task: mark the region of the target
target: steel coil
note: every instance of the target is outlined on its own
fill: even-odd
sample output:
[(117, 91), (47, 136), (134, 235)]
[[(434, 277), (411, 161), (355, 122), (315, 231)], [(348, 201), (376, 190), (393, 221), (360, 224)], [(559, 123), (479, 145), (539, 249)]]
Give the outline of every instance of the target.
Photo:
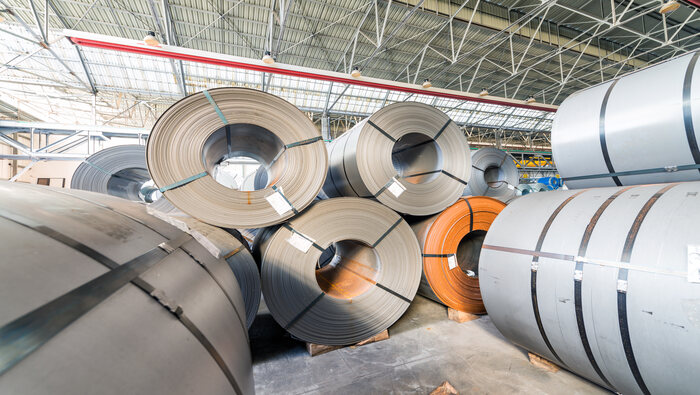
[(560, 188), (562, 184), (560, 178), (556, 177), (541, 177), (537, 179), (537, 183), (539, 183), (543, 184), (550, 190), (554, 190)]
[(181, 213), (181, 211), (179, 210), (168, 201), (165, 197), (162, 197), (151, 204), (147, 205), (150, 210), (158, 211), (164, 213)]
[[(220, 88), (191, 95), (175, 103), (158, 119), (149, 137), (146, 153), (149, 172), (168, 200), (180, 210), (206, 223), (227, 228), (254, 228), (280, 223), (296, 214), (313, 201), (323, 184), (327, 167), (327, 153), (318, 131), (308, 117), (291, 104), (271, 94), (244, 88)], [(267, 168), (269, 184), (263, 189), (252, 191), (241, 191), (224, 186), (215, 180), (214, 175), (223, 161), (240, 156), (253, 158)]]
[(234, 274), (242, 294), (245, 307), (247, 328), (250, 328), (258, 312), (261, 298), (261, 287), (258, 267), (249, 251), (247, 244), (238, 231), (234, 230), (225, 230), (209, 225), (183, 214), (167, 214), (149, 209), (149, 213), (189, 234), (210, 252), (214, 257), (223, 259), (227, 262)]
[(575, 93), (562, 102), (553, 121), (551, 141), (554, 161), (563, 180), (570, 189), (700, 180), (700, 153), (699, 146), (700, 110), (700, 52), (696, 51), (659, 64)]
[(0, 262), (0, 286), (3, 302), (0, 312), (0, 393), (62, 394), (187, 393), (220, 394), (249, 394), (255, 392), (242, 297), (234, 276), (226, 262), (215, 258), (190, 236), (146, 213), (145, 206), (114, 197), (88, 192), (3, 182), (0, 186), (0, 226), (3, 236), (0, 240), (4, 255)]
[(527, 184), (519, 184), (517, 187), (516, 194), (519, 196), (530, 194), (530, 193), (543, 192), (551, 190), (549, 187), (544, 184), (540, 183), (531, 183)]
[(431, 106), (415, 102), (402, 102), (386, 106), (358, 124), (329, 144), (330, 166), (323, 190), (330, 198), (342, 196), (374, 198), (385, 205), (399, 212), (412, 215), (430, 215), (440, 212), (455, 202), (459, 197), (470, 176), (469, 167), (471, 163), (468, 144), (463, 132), (445, 113)]
[[(307, 342), (330, 345), (348, 345), (367, 339), (385, 330), (401, 316), (411, 303), (420, 282), (420, 248), (410, 227), (399, 215), (385, 206), (367, 199), (349, 198), (336, 198), (316, 202), (302, 214), (280, 227), (260, 245), (262, 257), (261, 275), (264, 300), (275, 320), (295, 337)], [(337, 251), (328, 264), (320, 262), (321, 254), (331, 246)]]
[(510, 154), (495, 148), (487, 147), (478, 150), (472, 153), (472, 162), (471, 177), (469, 182), (463, 193), (464, 196), (486, 196), (495, 198), (502, 201), (506, 201), (515, 196), (517, 187), (519, 180), (519, 173), (513, 158)]
[(141, 188), (150, 181), (145, 158), (145, 147), (141, 145), (122, 145), (103, 149), (93, 154), (83, 161), (76, 169), (71, 179), (71, 189), (78, 189), (102, 193), (123, 198), (128, 200), (152, 202), (160, 198), (160, 193), (154, 188)]
[(474, 314), (482, 314), (486, 312), (480, 295), (478, 269), (479, 255), (484, 238), (491, 224), (505, 205), (502, 201), (486, 197), (469, 197), (460, 200), (441, 213), (431, 217), (409, 221), (421, 247), (423, 258), (421, 283), (418, 292), (424, 296), (446, 305), (456, 310)]
[(482, 248), (480, 263), (480, 284), (485, 306), (493, 322), (505, 337), (517, 344), (617, 393), (632, 394), (654, 393), (685, 394), (697, 393), (700, 383), (696, 368), (700, 361), (700, 232), (694, 231), (700, 221), (700, 182), (614, 188), (602, 188), (573, 191), (557, 191), (518, 198), (504, 209), (491, 226)]

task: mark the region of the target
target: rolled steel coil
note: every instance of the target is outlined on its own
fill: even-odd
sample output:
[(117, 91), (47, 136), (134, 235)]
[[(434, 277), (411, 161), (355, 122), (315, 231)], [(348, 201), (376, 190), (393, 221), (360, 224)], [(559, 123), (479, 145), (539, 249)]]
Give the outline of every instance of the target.
[(92, 154), (77, 167), (71, 179), (71, 189), (79, 189), (107, 194), (134, 201), (152, 201), (152, 196), (156, 191), (149, 191), (145, 195), (141, 193), (142, 186), (151, 179), (146, 166), (145, 147), (141, 145), (122, 145), (104, 149)]
[[(385, 206), (367, 199), (351, 198), (335, 198), (316, 202), (299, 216), (281, 226), (263, 242), (260, 248), (262, 255), (261, 275), (264, 300), (274, 319), (286, 330), (299, 339), (313, 343), (331, 345), (349, 345), (369, 338), (388, 328), (405, 312), (414, 297), (420, 281), (420, 248), (410, 227), (399, 215)], [(321, 254), (332, 245), (337, 251), (329, 262), (320, 262)]]
[(575, 93), (562, 102), (554, 118), (551, 139), (553, 155), (558, 170), (567, 186), (571, 189), (700, 180), (700, 152), (698, 148), (700, 135), (700, 52), (696, 51)]
[(250, 328), (258, 312), (261, 298), (261, 287), (258, 267), (249, 251), (247, 244), (238, 231), (234, 230), (225, 230), (209, 225), (183, 214), (166, 214), (158, 211), (148, 210), (151, 214), (175, 226), (181, 230), (188, 233), (211, 253), (214, 257), (225, 259), (235, 276), (243, 297), (245, 307), (247, 328)]
[(421, 283), (418, 290), (420, 294), (450, 307), (456, 310), (474, 314), (482, 314), (486, 312), (483, 304), (479, 287), (478, 261), (482, 243), (491, 224), (505, 205), (502, 201), (486, 197), (467, 197), (454, 204), (438, 215), (409, 221), (421, 247), (423, 259)]
[(164, 213), (181, 213), (181, 211), (179, 210), (168, 201), (165, 197), (162, 197), (151, 204), (147, 205), (150, 210), (158, 211)]
[(471, 177), (469, 182), (463, 193), (464, 196), (486, 196), (495, 198), (502, 201), (505, 201), (516, 195), (516, 190), (519, 180), (519, 172), (512, 156), (504, 151), (489, 147), (484, 147), (472, 153), (472, 160)]
[(537, 183), (540, 183), (545, 185), (549, 190), (553, 190), (557, 189), (561, 187), (561, 179), (556, 177), (542, 177), (537, 179)]
[(548, 191), (551, 190), (545, 184), (539, 183), (530, 183), (528, 184), (519, 184), (517, 187), (516, 194), (520, 196), (525, 195), (532, 193)]
[(247, 394), (255, 392), (243, 302), (234, 274), (224, 260), (215, 258), (190, 236), (146, 213), (145, 206), (114, 197), (88, 192), (3, 182), (0, 186), (0, 226), (3, 236), (0, 240), (4, 255), (0, 262), (0, 289), (4, 298), (0, 314), (0, 393), (84, 394), (164, 393)]
[(700, 221), (700, 182), (618, 187), (566, 191), (558, 191), (519, 198), (504, 209), (491, 226), (482, 248), (480, 263), (480, 284), (485, 306), (493, 322), (503, 335), (511, 341), (617, 393), (632, 394), (653, 393), (686, 394), (697, 393), (700, 383), (696, 367), (700, 362), (700, 234), (694, 230)]
[[(168, 200), (180, 210), (206, 223), (225, 228), (253, 228), (267, 226), (287, 220), (310, 204), (319, 192), (324, 180), (328, 161), (325, 146), (318, 131), (308, 117), (291, 104), (271, 94), (244, 88), (220, 88), (194, 94), (180, 100), (170, 107), (157, 121), (150, 135), (146, 149), (148, 168), (155, 182)], [(239, 156), (250, 157), (260, 162), (268, 171), (269, 184), (264, 189), (253, 191), (241, 191), (226, 187), (215, 180), (213, 176), (220, 162)]]
[(460, 128), (443, 112), (431, 106), (415, 102), (402, 102), (386, 106), (358, 124), (329, 144), (330, 166), (323, 190), (330, 198), (342, 196), (374, 198), (383, 204), (401, 213), (413, 215), (431, 215), (442, 211), (457, 200), (469, 179), (470, 173), (468, 169), (471, 164), (467, 140)]

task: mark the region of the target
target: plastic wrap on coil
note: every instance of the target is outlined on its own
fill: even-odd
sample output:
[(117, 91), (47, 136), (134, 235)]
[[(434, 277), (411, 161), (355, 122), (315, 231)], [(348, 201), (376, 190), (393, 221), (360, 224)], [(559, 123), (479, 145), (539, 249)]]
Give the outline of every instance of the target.
[(504, 151), (489, 147), (484, 147), (472, 153), (472, 162), (471, 177), (469, 182), (463, 193), (464, 196), (483, 196), (492, 197), (502, 201), (506, 201), (516, 195), (516, 190), (519, 180), (519, 172), (512, 156)]
[[(193, 94), (175, 103), (158, 119), (149, 137), (146, 153), (149, 172), (166, 198), (178, 209), (206, 223), (227, 228), (255, 228), (280, 223), (295, 215), (313, 201), (323, 185), (328, 160), (325, 146), (318, 131), (308, 117), (291, 104), (278, 97), (260, 91), (242, 88), (219, 88)], [(264, 189), (252, 191), (237, 190), (218, 183), (214, 176), (223, 162), (240, 156), (254, 158), (266, 168), (268, 181)]]
[(153, 393), (249, 394), (255, 392), (243, 301), (235, 277), (226, 262), (213, 256), (192, 237), (147, 213), (143, 205), (106, 195), (76, 190), (66, 190), (0, 181), (0, 226), (3, 236), (0, 240), (6, 259), (0, 259), (0, 287), (5, 297), (0, 313), (0, 393), (102, 394)]
[(700, 363), (700, 234), (695, 230), (700, 220), (700, 182), (558, 191), (520, 197), (505, 208), (492, 224), (483, 245), (480, 260), (480, 286), (486, 308), (492, 321), (505, 337), (518, 345), (617, 393), (632, 394), (693, 394), (700, 388), (700, 377), (694, 367)]
[[(263, 236), (263, 230), (258, 234), (262, 259), (261, 275), (264, 300), (275, 320), (295, 337), (311, 343), (333, 345), (348, 345), (367, 339), (388, 328), (405, 312), (414, 296), (420, 282), (421, 258), (419, 245), (408, 224), (395, 212), (372, 200), (355, 198), (333, 198), (315, 203), (299, 216)], [(337, 252), (326, 262), (321, 255), (332, 245)]]
[(565, 99), (560, 106), (553, 121), (551, 141), (554, 161), (565, 184), (571, 189), (700, 180), (700, 131), (700, 53), (698, 50), (578, 92)]
[(341, 196), (375, 198), (383, 204), (401, 213), (413, 215), (432, 215), (445, 209), (458, 199), (470, 176), (470, 164), (469, 147), (464, 133), (445, 113), (431, 106), (415, 102), (402, 102), (386, 106), (358, 124), (329, 144), (330, 165), (323, 189), (329, 198)]
[(121, 145), (100, 150), (86, 158), (76, 169), (71, 179), (71, 189), (79, 189), (107, 194), (134, 201), (144, 201), (148, 202), (156, 200), (161, 194), (154, 189), (142, 192), (142, 187), (151, 179), (146, 166), (145, 147), (141, 145)]

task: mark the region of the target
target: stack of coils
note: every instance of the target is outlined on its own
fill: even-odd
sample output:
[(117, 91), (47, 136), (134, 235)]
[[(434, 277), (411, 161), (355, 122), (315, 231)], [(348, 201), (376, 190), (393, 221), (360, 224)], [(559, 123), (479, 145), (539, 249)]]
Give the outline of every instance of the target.
[(243, 296), (245, 307), (247, 328), (250, 328), (258, 312), (261, 298), (261, 289), (259, 273), (257, 265), (249, 251), (248, 245), (238, 231), (232, 230), (225, 230), (206, 224), (191, 217), (181, 214), (167, 214), (152, 210), (148, 212), (188, 233), (203, 246), (214, 256), (225, 260), (234, 274)]
[[(325, 146), (318, 131), (308, 117), (291, 104), (271, 94), (244, 88), (218, 88), (185, 97), (173, 105), (159, 118), (150, 135), (147, 146), (147, 160), (149, 172), (167, 199), (180, 210), (206, 223), (227, 228), (254, 228), (280, 223), (292, 217), (312, 202), (320, 190), (324, 180), (328, 162)], [(267, 172), (267, 184), (264, 189), (245, 191), (233, 189), (219, 183), (214, 177), (221, 164), (235, 157), (252, 158), (263, 165)]]
[(418, 292), (422, 295), (444, 304), (456, 310), (474, 314), (482, 314), (486, 312), (481, 298), (478, 268), (480, 251), (485, 236), (495, 218), (506, 205), (501, 201), (486, 197), (465, 197), (439, 214), (419, 220), (415, 219), (410, 221), (421, 247), (423, 259), (423, 274)]
[[(261, 272), (263, 293), (266, 304), (275, 320), (295, 337), (307, 342), (331, 345), (349, 345), (369, 338), (388, 328), (405, 312), (415, 295), (420, 279), (420, 248), (410, 227), (398, 214), (383, 205), (367, 199), (349, 198), (337, 198), (316, 202), (303, 213), (280, 227), (260, 243), (262, 266)], [(322, 253), (332, 246), (336, 249), (333, 258), (321, 262)]]
[(252, 369), (242, 297), (234, 276), (226, 262), (213, 256), (190, 236), (146, 213), (143, 205), (102, 194), (4, 182), (0, 186), (0, 226), (3, 236), (0, 243), (6, 255), (0, 262), (0, 288), (11, 303), (4, 303), (0, 319), (0, 393), (49, 393), (72, 394), (99, 392), (105, 394), (141, 393), (164, 393), (251, 394), (254, 390)]
[(465, 196), (486, 196), (495, 198), (502, 201), (506, 201), (516, 195), (516, 189), (519, 182), (519, 172), (512, 156), (504, 151), (495, 148), (487, 147), (475, 151), (472, 155), (472, 164), (471, 177), (468, 185), (463, 192)]
[(402, 102), (386, 106), (358, 124), (329, 144), (330, 166), (323, 190), (329, 198), (343, 196), (373, 198), (398, 212), (413, 215), (431, 215), (443, 210), (452, 204), (460, 197), (465, 186), (469, 180), (471, 163), (468, 144), (464, 133), (445, 113), (431, 106), (415, 102)]
[(100, 150), (87, 158), (77, 167), (71, 179), (71, 188), (102, 193), (134, 201), (144, 201), (149, 203), (158, 199), (160, 195), (156, 188), (148, 188), (147, 183), (151, 180), (147, 169), (145, 155), (145, 147), (141, 145), (121, 145)]

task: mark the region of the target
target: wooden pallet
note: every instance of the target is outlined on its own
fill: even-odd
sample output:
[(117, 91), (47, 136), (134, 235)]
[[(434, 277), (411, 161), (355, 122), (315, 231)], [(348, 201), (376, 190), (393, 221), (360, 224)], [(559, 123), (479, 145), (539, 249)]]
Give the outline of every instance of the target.
[(474, 320), (481, 317), (478, 315), (468, 313), (459, 311), (448, 307), (447, 310), (449, 319), (458, 323), (462, 323)]
[(389, 334), (388, 330), (384, 330), (384, 331), (370, 338), (349, 346), (333, 346), (310, 343), (306, 343), (306, 348), (310, 356), (315, 356), (327, 353), (336, 350), (347, 347), (351, 347), (352, 348), (361, 346), (380, 341), (389, 339)]
[(554, 373), (560, 370), (558, 366), (546, 359), (534, 353), (528, 352), (528, 356), (531, 364), (534, 366)]
[(430, 395), (459, 395), (459, 392), (447, 381), (445, 381), (439, 386), (431, 392), (430, 391)]

